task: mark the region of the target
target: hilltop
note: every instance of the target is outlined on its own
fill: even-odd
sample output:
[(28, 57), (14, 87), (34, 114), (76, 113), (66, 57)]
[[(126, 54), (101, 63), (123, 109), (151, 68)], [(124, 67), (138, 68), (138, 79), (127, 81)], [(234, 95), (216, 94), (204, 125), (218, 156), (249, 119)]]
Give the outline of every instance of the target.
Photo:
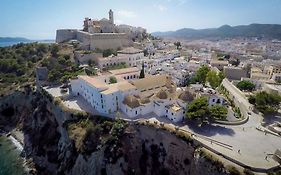
[(210, 38), (215, 38), (248, 37), (257, 37), (271, 39), (281, 39), (281, 25), (275, 24), (252, 24), (248, 25), (242, 25), (236, 26), (224, 25), (218, 28), (201, 29), (195, 30), (197, 29), (185, 28), (174, 31), (162, 32), (156, 32), (152, 33), (152, 35), (162, 37), (178, 37), (195, 39)]

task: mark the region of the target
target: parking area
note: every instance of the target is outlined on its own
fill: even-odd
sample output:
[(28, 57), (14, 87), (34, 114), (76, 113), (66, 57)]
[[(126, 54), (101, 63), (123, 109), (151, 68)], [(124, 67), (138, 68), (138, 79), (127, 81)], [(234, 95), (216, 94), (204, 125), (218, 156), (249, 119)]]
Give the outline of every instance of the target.
[(42, 88), (45, 90), (54, 97), (59, 97), (67, 95), (69, 95), (69, 89), (67, 88), (62, 88), (62, 85), (59, 85), (55, 86), (46, 86)]

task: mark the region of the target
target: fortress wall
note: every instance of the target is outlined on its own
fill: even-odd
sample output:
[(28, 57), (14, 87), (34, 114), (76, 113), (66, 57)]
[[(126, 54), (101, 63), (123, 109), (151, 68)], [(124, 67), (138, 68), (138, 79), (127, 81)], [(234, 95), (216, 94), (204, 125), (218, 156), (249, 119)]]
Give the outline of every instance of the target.
[(133, 45), (132, 44), (129, 39), (127, 35), (124, 33), (99, 33), (91, 34), (87, 32), (77, 30), (69, 29), (60, 29), (62, 30), (57, 30), (56, 42), (59, 43), (68, 41), (74, 39), (76, 39), (81, 42), (81, 48), (86, 50), (90, 49), (91, 50), (95, 50), (96, 48), (103, 49), (111, 49), (109, 48), (116, 49), (121, 47), (125, 47)]
[(60, 29), (56, 31), (56, 42), (59, 43), (65, 42), (73, 39), (76, 39), (77, 30), (75, 29)]
[(90, 46), (91, 36), (92, 35), (86, 32), (80, 31), (79, 32), (78, 30), (76, 39), (81, 42), (81, 48), (84, 49), (88, 50)]
[(91, 36), (91, 40), (90, 49), (93, 50), (97, 48), (104, 49), (110, 49), (108, 48), (116, 49), (121, 47), (125, 47), (130, 45), (129, 40), (127, 37), (127, 35), (123, 33), (102, 33), (98, 34), (92, 34)]

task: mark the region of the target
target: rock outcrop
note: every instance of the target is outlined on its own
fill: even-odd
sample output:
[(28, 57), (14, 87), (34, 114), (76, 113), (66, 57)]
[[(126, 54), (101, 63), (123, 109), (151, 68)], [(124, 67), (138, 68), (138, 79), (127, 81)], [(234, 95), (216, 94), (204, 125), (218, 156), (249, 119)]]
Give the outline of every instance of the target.
[[(89, 152), (81, 152), (77, 147), (76, 140), (70, 137), (67, 126), (69, 122), (75, 123), (81, 119), (81, 116), (64, 110), (58, 105), (47, 95), (42, 92), (25, 91), (15, 93), (0, 99), (0, 125), (9, 125), (12, 127), (17, 127), (23, 131), (24, 135), (24, 148), (27, 158), (33, 161), (36, 166), (37, 174), (64, 174), (75, 175), (79, 174), (88, 175), (92, 174), (99, 175), (146, 174), (179, 175), (190, 174), (194, 175), (219, 174), (226, 174), (222, 168), (219, 168), (207, 161), (198, 154), (192, 141), (184, 141), (168, 131), (147, 126), (139, 125), (132, 123), (128, 124), (120, 137), (118, 137), (118, 142), (111, 141), (113, 135), (112, 130), (105, 128), (106, 125), (101, 125), (101, 130), (108, 134), (101, 139), (99, 135), (95, 135), (90, 139), (100, 139), (101, 141), (94, 140), (81, 142), (91, 148), (91, 143), (98, 143), (94, 149), (87, 149)], [(87, 137), (86, 133), (83, 137)], [(106, 137), (107, 141), (103, 141)]]

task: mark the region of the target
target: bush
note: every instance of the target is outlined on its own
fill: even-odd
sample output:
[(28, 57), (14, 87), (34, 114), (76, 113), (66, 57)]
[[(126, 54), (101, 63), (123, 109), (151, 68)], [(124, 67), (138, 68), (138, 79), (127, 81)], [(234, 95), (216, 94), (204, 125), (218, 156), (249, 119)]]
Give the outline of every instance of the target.
[(117, 82), (117, 81), (116, 77), (112, 76), (111, 76), (109, 80), (110, 84), (118, 83)]
[(229, 166), (227, 167), (230, 174), (231, 175), (240, 175), (241, 173), (233, 166)]
[(255, 84), (253, 84), (253, 83), (249, 81), (243, 80), (244, 81), (240, 81), (237, 85), (237, 86), (240, 90), (253, 91), (255, 88)]
[(248, 169), (244, 169), (243, 171), (244, 175), (254, 175), (254, 173)]
[(279, 110), (279, 105), (281, 101), (281, 96), (277, 94), (273, 93), (273, 94), (268, 93), (264, 91), (258, 93), (253, 96), (250, 96), (248, 100), (249, 100), (250, 103), (255, 105), (255, 106), (260, 112), (264, 113), (264, 114), (277, 112), (278, 108)]

